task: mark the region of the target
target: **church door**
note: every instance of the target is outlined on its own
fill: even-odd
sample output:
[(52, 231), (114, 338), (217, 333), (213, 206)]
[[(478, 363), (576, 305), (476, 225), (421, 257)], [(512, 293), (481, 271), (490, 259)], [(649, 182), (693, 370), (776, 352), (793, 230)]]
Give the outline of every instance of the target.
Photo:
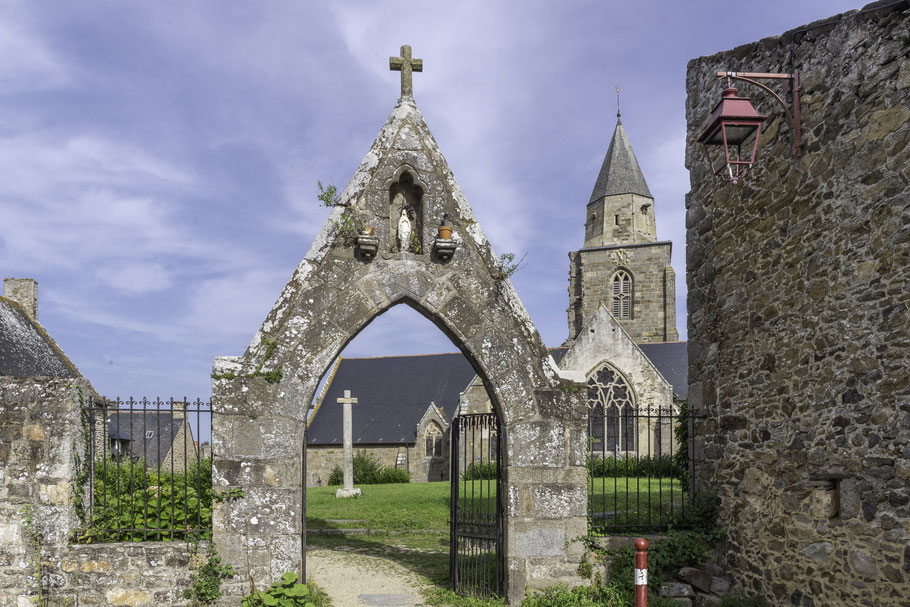
[(501, 476), (502, 433), (496, 413), (483, 413), (456, 416), (451, 427), (451, 495), (450, 572), (453, 590), (461, 595), (485, 598), (503, 595), (503, 510)]

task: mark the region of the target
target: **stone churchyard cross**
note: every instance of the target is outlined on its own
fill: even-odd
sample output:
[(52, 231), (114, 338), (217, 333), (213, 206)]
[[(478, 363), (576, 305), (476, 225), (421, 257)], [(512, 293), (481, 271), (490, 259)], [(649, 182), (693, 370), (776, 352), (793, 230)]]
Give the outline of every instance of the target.
[(343, 476), (343, 487), (336, 491), (336, 498), (358, 497), (362, 495), (361, 489), (353, 487), (353, 459), (352, 436), (352, 404), (358, 404), (358, 398), (352, 398), (350, 390), (344, 390), (344, 397), (337, 398), (337, 403), (343, 405), (343, 443), (344, 453)]
[(401, 97), (409, 97), (413, 96), (412, 80), (412, 71), (422, 72), (422, 59), (412, 59), (412, 48), (408, 45), (402, 45), (400, 51), (401, 57), (390, 57), (389, 63), (391, 71), (401, 71)]

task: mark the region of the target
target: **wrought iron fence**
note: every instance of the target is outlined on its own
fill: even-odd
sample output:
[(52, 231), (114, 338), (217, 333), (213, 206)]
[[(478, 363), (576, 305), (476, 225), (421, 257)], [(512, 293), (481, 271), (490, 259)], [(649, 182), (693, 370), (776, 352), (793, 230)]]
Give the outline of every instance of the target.
[(693, 449), (693, 417), (683, 403), (669, 407), (636, 407), (630, 404), (603, 406), (599, 405), (589, 408), (588, 423), (589, 446), (587, 459), (588, 477), (588, 511), (589, 529), (593, 532), (627, 533), (665, 530), (669, 527), (682, 528), (689, 526), (692, 496), (691, 477), (694, 472)]
[(162, 541), (211, 537), (212, 495), (210, 442), (212, 410), (209, 402), (180, 400), (114, 400), (89, 401), (82, 409), (87, 432), (84, 473), (81, 477), (81, 506), (83, 522), (76, 539), (81, 543), (133, 541)]

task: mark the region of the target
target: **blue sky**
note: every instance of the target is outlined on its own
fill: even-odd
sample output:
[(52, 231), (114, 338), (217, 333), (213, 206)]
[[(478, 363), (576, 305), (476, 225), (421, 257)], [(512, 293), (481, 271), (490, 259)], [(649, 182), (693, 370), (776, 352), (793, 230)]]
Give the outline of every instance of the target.
[[(209, 396), (211, 363), (216, 355), (241, 354), (329, 213), (316, 202), (316, 180), (345, 186), (398, 98), (399, 74), (388, 71), (388, 58), (407, 42), (424, 62), (424, 73), (414, 75), (415, 98), (495, 250), (525, 255), (524, 265), (512, 281), (547, 344), (558, 345), (566, 338), (568, 252), (582, 245), (584, 210), (615, 124), (615, 85), (622, 89), (623, 122), (656, 201), (659, 239), (674, 241), (680, 336), (685, 337), (684, 195), (689, 189), (684, 157), (686, 62), (862, 5), (838, 0), (778, 0), (734, 5), (721, 1), (555, 2), (516, 0), (500, 2), (92, 2), (5, 2), (0, 7), (0, 274), (39, 280), (41, 322), (99, 391), (109, 396)], [(453, 351), (445, 337), (420, 316), (399, 306), (370, 325), (345, 351), (345, 357)]]

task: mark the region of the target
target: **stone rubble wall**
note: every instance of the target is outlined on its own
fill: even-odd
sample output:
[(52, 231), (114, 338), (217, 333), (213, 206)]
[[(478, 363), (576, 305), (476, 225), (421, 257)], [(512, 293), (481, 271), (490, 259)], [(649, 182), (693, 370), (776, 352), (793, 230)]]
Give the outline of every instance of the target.
[(85, 380), (1, 377), (0, 382), (0, 607), (27, 607), (37, 594), (37, 582), (34, 574), (37, 554), (23, 523), (23, 509), (30, 506), (40, 535), (40, 559), (44, 592), (51, 605), (189, 605), (182, 597), (190, 576), (188, 549), (185, 543), (156, 542), (124, 544), (71, 545), (69, 541), (79, 522), (75, 506), (75, 482), (78, 475), (77, 458), (84, 454), (84, 436), (80, 410), (79, 394), (88, 395), (92, 389)]
[(910, 593), (910, 202), (910, 9), (907, 3), (882, 3), (688, 63), (687, 137), (698, 137), (723, 88), (715, 71), (800, 72), (804, 154), (796, 159), (792, 147), (793, 135), (780, 106), (767, 94), (748, 84), (739, 84), (740, 95), (751, 96), (758, 112), (769, 116), (755, 166), (737, 186), (715, 181), (699, 147), (691, 142), (686, 149), (692, 187), (687, 199), (687, 266), (691, 408), (708, 414), (698, 428), (699, 485), (721, 495), (721, 523), (729, 533), (722, 557), (734, 576), (735, 590), (766, 596), (771, 604), (905, 606)]

